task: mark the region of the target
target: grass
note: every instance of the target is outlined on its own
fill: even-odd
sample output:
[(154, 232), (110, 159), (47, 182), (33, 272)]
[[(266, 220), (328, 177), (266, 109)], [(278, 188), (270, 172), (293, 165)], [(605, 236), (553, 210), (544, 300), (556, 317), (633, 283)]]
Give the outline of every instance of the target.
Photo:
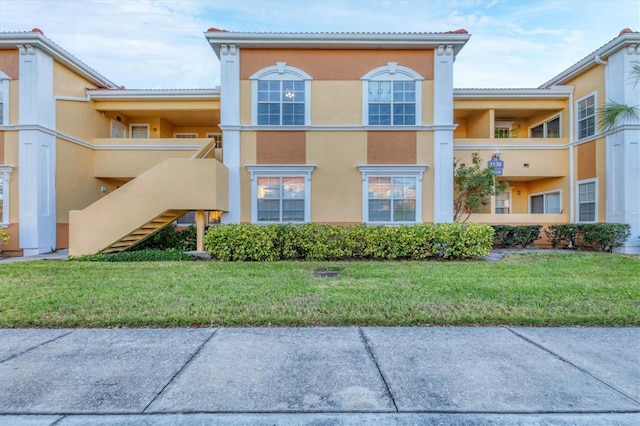
[[(236, 263), (212, 262), (136, 262), (112, 263), (41, 261), (0, 264), (0, 327), (106, 327), (323, 326), (379, 325), (390, 326), (443, 325), (616, 326), (640, 326), (640, 258), (610, 254), (545, 252), (515, 255), (498, 262), (365, 262), (316, 263), (312, 262)], [(313, 275), (317, 269), (334, 269), (342, 272), (339, 278), (318, 278)]]

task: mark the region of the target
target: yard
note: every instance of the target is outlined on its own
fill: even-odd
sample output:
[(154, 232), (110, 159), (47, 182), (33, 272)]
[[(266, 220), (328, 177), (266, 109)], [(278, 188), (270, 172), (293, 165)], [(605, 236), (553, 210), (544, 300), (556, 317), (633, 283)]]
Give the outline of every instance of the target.
[[(202, 262), (138, 262), (122, 263), (58, 261), (19, 262), (0, 265), (0, 327), (154, 327), (279, 326), (336, 326), (371, 325), (398, 326), (429, 325), (640, 326), (640, 257), (596, 253), (542, 252), (512, 255), (498, 262), (473, 261), (463, 262), (421, 261), (359, 262), (284, 262), (262, 263)], [(317, 277), (317, 271), (338, 271), (338, 277)]]

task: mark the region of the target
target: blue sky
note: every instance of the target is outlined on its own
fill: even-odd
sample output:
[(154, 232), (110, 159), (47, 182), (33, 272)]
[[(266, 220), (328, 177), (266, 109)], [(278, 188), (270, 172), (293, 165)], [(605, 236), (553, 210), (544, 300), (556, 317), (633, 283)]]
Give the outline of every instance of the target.
[(489, 0), (428, 1), (288, 0), (216, 0), (0, 0), (0, 31), (28, 31), (35, 27), (42, 29), (47, 37), (117, 84), (132, 88), (210, 88), (219, 85), (219, 64), (203, 35), (207, 28), (213, 27), (235, 31), (263, 31), (286, 32), (310, 31), (439, 32), (466, 28), (472, 36), (457, 58), (454, 70), (454, 87), (537, 87), (615, 37), (625, 26), (640, 32), (640, 1), (636, 0), (550, 0)]

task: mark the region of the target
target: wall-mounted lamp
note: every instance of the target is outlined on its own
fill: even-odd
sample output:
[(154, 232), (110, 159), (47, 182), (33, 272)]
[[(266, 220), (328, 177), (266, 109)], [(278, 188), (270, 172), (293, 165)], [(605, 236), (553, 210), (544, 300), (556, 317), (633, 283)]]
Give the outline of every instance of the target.
[(521, 194), (521, 190), (517, 190), (516, 192), (519, 197)]
[(100, 191), (104, 193), (107, 192), (107, 187), (104, 185), (103, 184), (100, 188)]

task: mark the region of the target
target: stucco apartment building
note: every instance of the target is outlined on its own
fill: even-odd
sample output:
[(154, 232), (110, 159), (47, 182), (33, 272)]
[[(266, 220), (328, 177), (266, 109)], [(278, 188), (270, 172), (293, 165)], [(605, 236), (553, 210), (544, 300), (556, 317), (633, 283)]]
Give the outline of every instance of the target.
[(471, 36), (464, 30), (441, 33), (255, 33), (231, 32), (210, 28), (204, 35), (221, 64), (220, 88), (189, 90), (135, 90), (121, 88), (49, 40), (41, 31), (0, 34), (0, 225), (12, 237), (4, 252), (15, 255), (33, 255), (69, 247), (72, 255), (124, 250), (169, 224), (241, 223), (305, 222), (383, 225), (450, 222), (453, 218), (453, 162), (468, 162), (476, 151), (482, 159), (503, 161), (498, 179), (510, 182), (508, 190), (470, 220), (490, 224), (547, 224), (577, 222), (622, 222), (630, 224), (633, 232), (623, 251), (640, 253), (640, 124), (622, 123), (605, 135), (598, 126), (598, 109), (608, 101), (640, 105), (640, 92), (629, 77), (634, 63), (640, 61), (640, 33), (627, 30), (536, 89), (453, 89), (454, 60)]

